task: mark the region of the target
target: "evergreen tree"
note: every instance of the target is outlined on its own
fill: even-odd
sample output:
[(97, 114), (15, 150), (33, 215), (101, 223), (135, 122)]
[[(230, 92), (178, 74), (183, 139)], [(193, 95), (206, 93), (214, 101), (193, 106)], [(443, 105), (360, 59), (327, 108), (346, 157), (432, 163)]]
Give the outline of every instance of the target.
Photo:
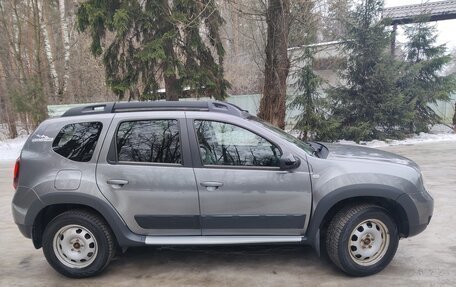
[(298, 78), (295, 84), (296, 88), (296, 94), (290, 103), (288, 108), (295, 109), (299, 109), (300, 113), (296, 117), (296, 123), (293, 129), (301, 131), (301, 137), (303, 140), (307, 140), (310, 133), (315, 133), (319, 123), (320, 115), (316, 108), (320, 99), (317, 88), (321, 85), (321, 79), (314, 73), (312, 68), (313, 60), (312, 54), (310, 48), (305, 48), (303, 60), (306, 64), (298, 72)]
[(384, 24), (380, 19), (383, 2), (375, 0), (364, 0), (351, 12), (346, 22), (347, 33), (344, 45), (344, 51), (347, 55), (346, 65), (342, 75), (344, 82), (341, 86), (329, 89), (328, 93), (331, 104), (332, 119), (340, 122), (340, 128), (334, 131), (333, 138), (340, 138), (358, 141), (382, 138), (400, 137), (404, 134), (403, 127), (405, 121), (410, 118), (409, 109), (406, 105), (404, 98), (397, 86), (400, 68), (397, 63), (388, 52), (389, 36)]
[(297, 71), (297, 80), (294, 85), (296, 89), (295, 94), (288, 106), (289, 108), (299, 110), (299, 114), (295, 118), (296, 122), (293, 129), (300, 132), (300, 138), (306, 141), (310, 139), (325, 140), (331, 137), (331, 133), (338, 128), (339, 124), (331, 119), (327, 112), (328, 111), (326, 99), (322, 95), (319, 89), (322, 83), (322, 79), (314, 73), (313, 69), (314, 53), (311, 48), (307, 47), (304, 51), (304, 56), (299, 60), (305, 63), (303, 67)]
[[(91, 52), (97, 56), (103, 55), (103, 61), (105, 66), (107, 82), (114, 92), (122, 99), (128, 91), (130, 99), (134, 98), (145, 99), (156, 98), (159, 87), (164, 84), (166, 91), (166, 100), (178, 100), (184, 88), (195, 89), (198, 95), (213, 96), (217, 99), (224, 99), (228, 85), (223, 76), (223, 63), (224, 51), (219, 31), (223, 21), (217, 9), (215, 1), (209, 0), (147, 0), (143, 1), (133, 0), (122, 0), (108, 1), (90, 0), (81, 5), (78, 11), (78, 24), (81, 31), (89, 30), (92, 38)], [(102, 43), (105, 38), (112, 39), (106, 35), (113, 34), (113, 39), (109, 46), (104, 51)]]
[(428, 104), (434, 104), (438, 101), (448, 101), (450, 98), (450, 94), (456, 91), (456, 83), (454, 74), (446, 76), (442, 75), (442, 69), (451, 62), (451, 57), (448, 53), (445, 45), (436, 45), (437, 32), (435, 27), (423, 21), (417, 23), (409, 26), (405, 30), (405, 34), (407, 38), (406, 49), (406, 67), (403, 79), (399, 83), (404, 92), (406, 101), (412, 108), (412, 117), (409, 123), (409, 133), (427, 132), (429, 127), (441, 121), (440, 117)]

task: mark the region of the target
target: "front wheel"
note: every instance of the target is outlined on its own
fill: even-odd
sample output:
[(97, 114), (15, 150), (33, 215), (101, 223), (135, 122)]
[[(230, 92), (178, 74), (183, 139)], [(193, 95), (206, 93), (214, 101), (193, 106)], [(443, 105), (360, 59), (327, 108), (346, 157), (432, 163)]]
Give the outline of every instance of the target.
[(93, 276), (101, 272), (109, 263), (115, 252), (115, 247), (114, 238), (107, 223), (98, 215), (82, 210), (71, 210), (63, 213), (54, 218), (46, 227), (43, 236), (43, 252), (49, 264), (57, 271), (63, 275), (74, 278), (80, 278)]
[(354, 276), (365, 276), (375, 274), (382, 270), (390, 263), (396, 252), (398, 245), (399, 238), (396, 224), (385, 209), (375, 205), (364, 204), (360, 205), (345, 207), (337, 213), (332, 220), (328, 228), (326, 241), (327, 251), (330, 258), (338, 267), (348, 274)]

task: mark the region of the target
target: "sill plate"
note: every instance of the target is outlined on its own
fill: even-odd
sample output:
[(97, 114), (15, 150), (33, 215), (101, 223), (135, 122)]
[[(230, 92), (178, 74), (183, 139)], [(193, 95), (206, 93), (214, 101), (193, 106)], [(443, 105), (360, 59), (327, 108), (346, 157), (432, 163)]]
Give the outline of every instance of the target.
[(304, 237), (300, 236), (146, 236), (145, 244), (150, 245), (221, 245), (244, 244), (286, 243), (299, 243), (304, 241)]

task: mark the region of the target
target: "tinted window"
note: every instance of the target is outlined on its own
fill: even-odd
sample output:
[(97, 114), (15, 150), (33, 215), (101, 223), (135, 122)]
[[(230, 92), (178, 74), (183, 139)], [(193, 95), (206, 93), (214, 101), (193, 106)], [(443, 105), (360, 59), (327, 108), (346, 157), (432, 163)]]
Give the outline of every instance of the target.
[(121, 123), (117, 132), (117, 151), (118, 161), (139, 162), (172, 163), (181, 163), (181, 153), (178, 122), (177, 120), (143, 120), (139, 121), (131, 121)]
[(248, 166), (278, 166), (281, 153), (277, 147), (265, 139), (247, 130), (234, 125), (219, 122), (196, 120), (195, 127), (197, 134), (202, 162), (205, 165), (225, 165)]
[(53, 143), (53, 150), (57, 153), (71, 160), (81, 162), (88, 162), (92, 158), (102, 127), (102, 123), (98, 122), (88, 122), (84, 123), (76, 123), (67, 125), (61, 129)]

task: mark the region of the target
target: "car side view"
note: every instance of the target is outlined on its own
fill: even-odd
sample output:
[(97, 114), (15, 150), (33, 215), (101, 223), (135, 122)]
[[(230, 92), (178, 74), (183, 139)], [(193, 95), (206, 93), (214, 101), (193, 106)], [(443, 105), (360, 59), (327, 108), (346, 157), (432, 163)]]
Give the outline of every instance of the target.
[(231, 104), (214, 101), (161, 102), (109, 103), (72, 108), (60, 117), (45, 120), (28, 139), (14, 168), (15, 193), (12, 204), (13, 217), (23, 235), (32, 239), (35, 248), (43, 248), (44, 255), (51, 266), (65, 276), (79, 278), (97, 275), (105, 269), (117, 251), (128, 247), (150, 245), (307, 244), (313, 246), (319, 255), (323, 251), (341, 270), (354, 277), (374, 274), (385, 268), (395, 255), (400, 238), (413, 236), (423, 231), (430, 222), (433, 211), (433, 199), (425, 189), (419, 167), (411, 160), (391, 153), (364, 147), (301, 141)]

